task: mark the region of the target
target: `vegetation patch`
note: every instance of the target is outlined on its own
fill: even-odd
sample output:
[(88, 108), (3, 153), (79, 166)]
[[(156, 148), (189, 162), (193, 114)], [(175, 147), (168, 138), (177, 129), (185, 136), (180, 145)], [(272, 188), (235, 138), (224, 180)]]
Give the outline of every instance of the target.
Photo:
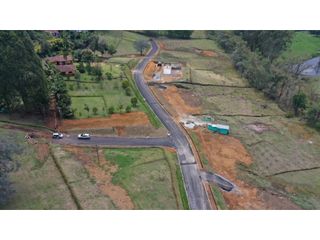
[(118, 184), (126, 189), (134, 204), (137, 209), (176, 209), (183, 208), (180, 195), (179, 188), (177, 181), (172, 179), (172, 175), (176, 178), (176, 169), (171, 169), (168, 161), (175, 161), (171, 166), (177, 162), (176, 157), (168, 159), (163, 149), (155, 148), (150, 148), (146, 149), (105, 149), (105, 158), (118, 166), (118, 171), (114, 175), (112, 180), (114, 184)]

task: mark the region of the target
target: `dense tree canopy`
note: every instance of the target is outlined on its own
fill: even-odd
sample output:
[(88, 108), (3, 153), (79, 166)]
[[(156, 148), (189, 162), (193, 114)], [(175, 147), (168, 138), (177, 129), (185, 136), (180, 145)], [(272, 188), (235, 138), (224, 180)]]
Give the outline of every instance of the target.
[(235, 33), (242, 37), (247, 43), (247, 44), (252, 51), (258, 51), (265, 57), (271, 60), (273, 60), (279, 56), (283, 50), (285, 50), (289, 43), (290, 43), (293, 36), (293, 31), (249, 31), (235, 31)]
[(48, 101), (48, 93), (46, 80), (39, 57), (35, 54), (34, 47), (28, 33), (24, 31), (0, 31), (0, 105), (2, 105), (9, 110), (13, 110), (22, 103), (26, 111), (43, 111), (47, 105)]

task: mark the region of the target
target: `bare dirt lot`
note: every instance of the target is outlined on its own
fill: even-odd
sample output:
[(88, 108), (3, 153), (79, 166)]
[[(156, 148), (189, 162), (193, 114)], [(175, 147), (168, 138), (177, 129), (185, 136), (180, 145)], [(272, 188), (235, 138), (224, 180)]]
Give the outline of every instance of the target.
[(179, 119), (184, 116), (187, 115), (196, 114), (200, 114), (201, 112), (201, 103), (199, 99), (194, 97), (192, 92), (188, 90), (175, 87), (176, 86), (169, 86), (164, 90), (160, 90), (159, 88), (155, 87), (151, 87), (152, 90), (160, 101), (165, 107), (169, 112), (171, 115)]
[(285, 198), (270, 192), (262, 191), (240, 180), (237, 175), (237, 165), (241, 163), (242, 164), (249, 165), (253, 163), (251, 156), (240, 141), (233, 137), (214, 134), (204, 129), (199, 128), (194, 130), (200, 142), (211, 169), (230, 180), (237, 186), (237, 190), (234, 192), (222, 192), (229, 209), (297, 209), (298, 207)]
[(72, 120), (65, 120), (60, 130), (61, 131), (70, 133), (74, 132), (76, 133), (80, 130), (85, 130), (92, 134), (98, 135), (115, 136), (123, 136), (140, 137), (147, 136), (158, 137), (165, 136), (166, 132), (164, 128), (159, 128), (157, 129), (152, 126), (147, 116), (144, 112), (130, 112), (132, 113), (114, 114), (110, 117), (100, 118), (92, 118)]
[(148, 125), (150, 124), (147, 115), (143, 112), (130, 112), (132, 113), (114, 114), (109, 117), (103, 118), (91, 118), (85, 119), (69, 120), (65, 120), (63, 121), (62, 130), (66, 131), (70, 130), (85, 129), (97, 129), (113, 127), (137, 126), (142, 125), (140, 126)]

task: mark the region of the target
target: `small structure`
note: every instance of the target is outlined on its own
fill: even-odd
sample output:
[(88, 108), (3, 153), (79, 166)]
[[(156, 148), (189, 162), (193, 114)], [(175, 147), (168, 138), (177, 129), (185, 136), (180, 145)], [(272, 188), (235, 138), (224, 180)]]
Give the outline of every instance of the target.
[(172, 69), (171, 65), (167, 64), (165, 66), (164, 64), (163, 70), (163, 74), (166, 75), (171, 75)]
[(228, 125), (214, 124), (208, 124), (208, 128), (207, 126), (208, 130), (209, 130), (213, 132), (217, 132), (224, 135), (228, 135), (230, 130), (229, 126)]
[(58, 55), (57, 56), (49, 57), (45, 60), (48, 62), (54, 64), (56, 68), (61, 74), (68, 75), (74, 75), (76, 70), (75, 66), (73, 64), (73, 60), (72, 56), (68, 55), (69, 56)]

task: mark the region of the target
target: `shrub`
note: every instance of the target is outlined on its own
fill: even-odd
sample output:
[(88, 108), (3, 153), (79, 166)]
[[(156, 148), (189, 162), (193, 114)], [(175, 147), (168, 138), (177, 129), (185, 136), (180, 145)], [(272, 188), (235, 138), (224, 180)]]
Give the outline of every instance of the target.
[(106, 74), (105, 74), (108, 80), (112, 80), (113, 76), (111, 72), (106, 72)]
[(115, 108), (112, 106), (108, 108), (108, 112), (109, 114), (113, 114), (115, 112)]
[(137, 107), (137, 105), (138, 101), (136, 97), (132, 97), (134, 98), (131, 98), (131, 103), (133, 107)]
[(93, 109), (92, 110), (94, 115), (97, 115), (98, 109), (97, 107), (93, 107)]
[(131, 107), (132, 106), (128, 105), (125, 110), (127, 113), (131, 112)]
[(131, 93), (131, 89), (130, 88), (126, 88), (125, 90), (125, 94), (128, 96), (129, 96), (133, 95)]

